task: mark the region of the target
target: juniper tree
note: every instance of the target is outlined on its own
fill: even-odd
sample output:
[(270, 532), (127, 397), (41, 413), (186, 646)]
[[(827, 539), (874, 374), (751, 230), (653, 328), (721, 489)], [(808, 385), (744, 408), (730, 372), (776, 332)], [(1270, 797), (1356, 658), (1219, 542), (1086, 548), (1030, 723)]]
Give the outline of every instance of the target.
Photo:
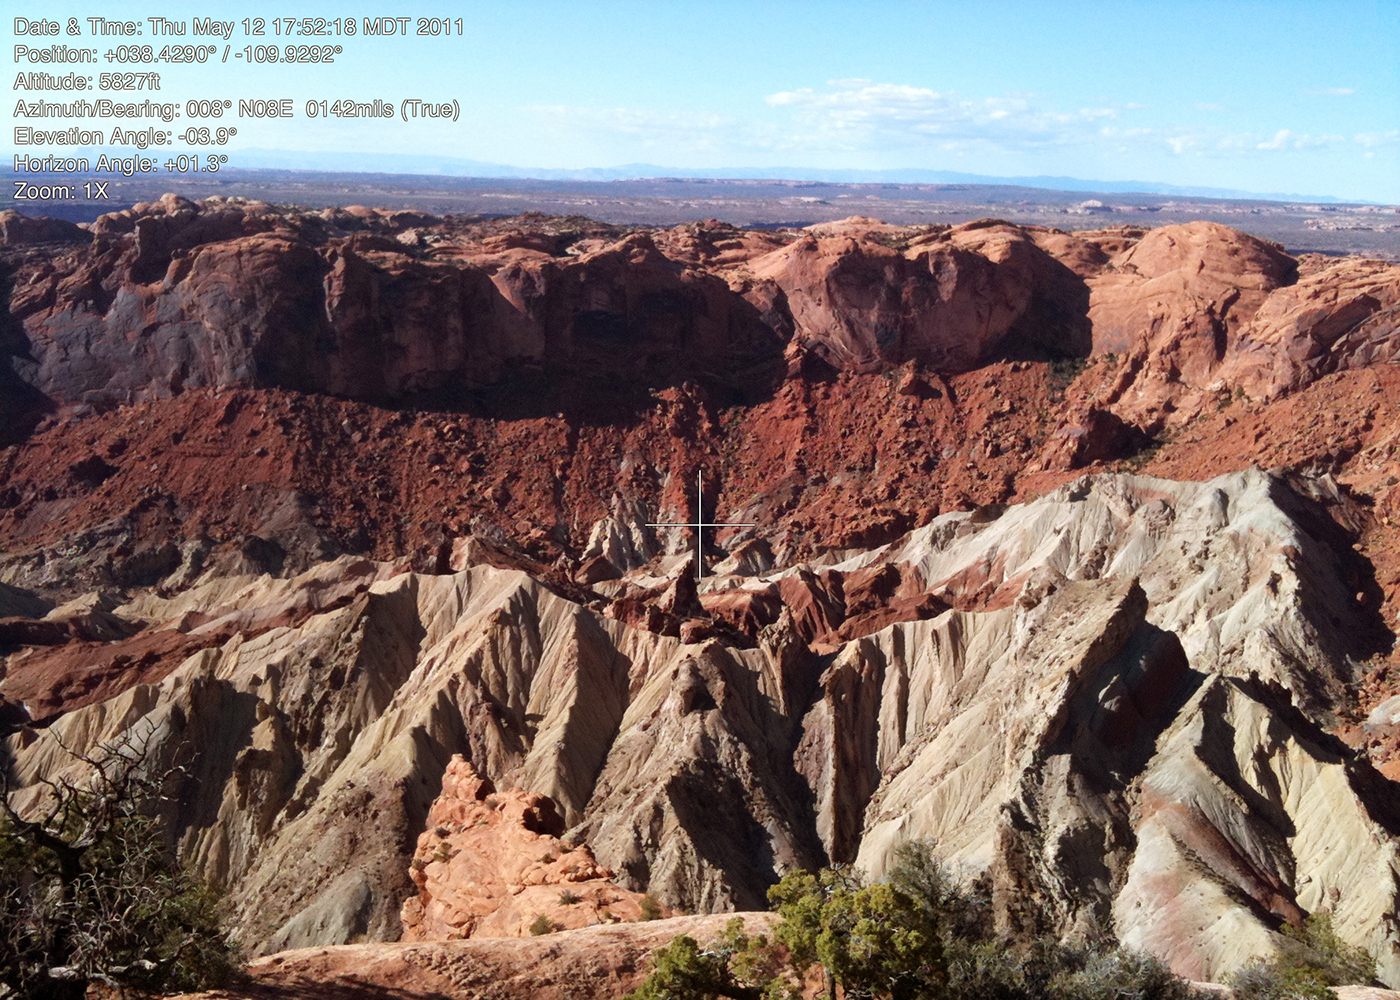
[(13, 807), (9, 777), (0, 768), (0, 996), (17, 1000), (65, 1000), (83, 998), (90, 984), (102, 984), (122, 995), (142, 995), (153, 990), (206, 988), (224, 981), (232, 968), (233, 952), (217, 922), (217, 893), (177, 865), (165, 844), (158, 809), (179, 769), (161, 770), (152, 765), (152, 726), (142, 734), (104, 744), (91, 754), (68, 751), (86, 772), (83, 779), (41, 777), (39, 802), (22, 812)]

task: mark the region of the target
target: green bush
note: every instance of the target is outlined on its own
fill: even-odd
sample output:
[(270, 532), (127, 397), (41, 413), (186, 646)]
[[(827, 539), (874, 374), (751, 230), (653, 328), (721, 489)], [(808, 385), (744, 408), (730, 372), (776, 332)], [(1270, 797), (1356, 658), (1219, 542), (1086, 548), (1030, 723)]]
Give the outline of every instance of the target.
[(705, 950), (684, 935), (656, 953), (656, 969), (631, 1000), (712, 1000), (720, 996), (748, 1000), (792, 1000), (819, 967), (829, 996), (863, 1000), (1194, 1000), (1197, 992), (1155, 958), (1118, 948), (1068, 945), (1046, 938), (1015, 947), (992, 935), (990, 902), (983, 886), (961, 886), (926, 844), (912, 844), (898, 852), (885, 883), (868, 884), (850, 868), (790, 873), (768, 892), (779, 919), (771, 940), (746, 938), (737, 918), (715, 944)]
[(808, 968), (819, 963), (830, 983), (839, 985), (848, 998), (886, 997), (903, 1000), (940, 997), (945, 978), (941, 938), (918, 904), (886, 882), (867, 886), (849, 870), (825, 870), (819, 874), (792, 872), (769, 891), (770, 900), (782, 918), (770, 943), (765, 937), (747, 938), (741, 920), (732, 920), (716, 944), (704, 950), (689, 936), (680, 936), (656, 954), (656, 968), (630, 1000), (711, 1000), (716, 996), (774, 1000), (798, 997)]
[(988, 940), (992, 935), (992, 912), (989, 881), (962, 885), (934, 852), (929, 841), (914, 841), (898, 847), (887, 877), (888, 882), (922, 909), (927, 918), (936, 923), (944, 936), (955, 939)]
[(655, 953), (654, 970), (639, 989), (628, 996), (627, 1000), (711, 1000), (716, 997), (728, 997), (743, 1000), (797, 1000), (799, 984), (785, 979), (775, 951), (763, 936), (751, 939), (744, 932), (742, 918), (731, 919), (715, 943), (704, 950), (689, 935), (680, 935)]
[(946, 995), (950, 1000), (1190, 1000), (1202, 996), (1156, 958), (1122, 948), (1079, 946), (1043, 938), (1017, 948), (996, 940), (974, 941), (963, 939), (949, 942), (948, 954), (949, 983)]
[(649, 892), (644, 895), (640, 904), (641, 918), (644, 921), (651, 921), (661, 918), (663, 911), (659, 901)]
[(937, 997), (946, 980), (943, 943), (936, 917), (925, 906), (887, 882), (865, 886), (856, 874), (848, 870), (826, 870), (816, 876), (806, 872), (792, 872), (769, 891), (769, 899), (783, 920), (775, 931), (775, 939), (789, 950), (795, 973), (800, 974), (815, 961), (850, 996), (890, 996), (896, 998)]
[(232, 973), (236, 955), (218, 926), (219, 894), (178, 866), (166, 852), (157, 809), (171, 773), (154, 773), (147, 759), (148, 740), (134, 739), (102, 747), (96, 755), (78, 757), (91, 771), (88, 780), (76, 784), (66, 780), (50, 781), (41, 816), (22, 816), (9, 807), (8, 786), (0, 779), (0, 995), (12, 1000), (62, 1000), (85, 997), (89, 986), (101, 985), (122, 994), (202, 990), (222, 985)]
[(1283, 933), (1287, 941), (1281, 954), (1273, 960), (1256, 962), (1242, 969), (1231, 978), (1230, 984), (1239, 1000), (1333, 1000), (1332, 986), (1369, 985), (1375, 980), (1376, 972), (1372, 957), (1362, 949), (1347, 944), (1335, 933), (1329, 913), (1314, 913), (1307, 918), (1301, 928), (1285, 926)]
[(551, 933), (555, 930), (555, 926), (552, 920), (543, 914), (537, 914), (529, 927), (530, 935), (537, 936)]
[(561, 905), (573, 905), (579, 903), (583, 897), (569, 890), (565, 890), (559, 895), (558, 900)]

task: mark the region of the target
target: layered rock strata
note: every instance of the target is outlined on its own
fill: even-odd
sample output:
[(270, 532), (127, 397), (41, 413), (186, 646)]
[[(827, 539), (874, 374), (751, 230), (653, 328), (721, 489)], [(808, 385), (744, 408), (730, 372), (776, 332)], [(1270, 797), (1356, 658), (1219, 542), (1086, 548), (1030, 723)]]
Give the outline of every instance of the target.
[[(1196, 485), (1124, 476), (1081, 479), (1034, 503), (997, 512), (946, 515), (890, 545), (834, 563), (708, 578), (691, 608), (747, 590), (799, 595), (821, 576), (891, 573), (930, 596), (909, 606), (916, 620), (886, 624), (851, 640), (807, 644), (792, 603), (751, 649), (646, 631), (552, 592), (524, 571), (476, 564), (439, 576), (386, 571), (343, 606), (203, 649), (162, 678), (80, 708), (9, 742), (22, 783), (68, 768), (62, 749), (147, 731), (165, 754), (197, 748), (190, 786), (171, 818), (185, 858), (232, 887), (239, 936), (259, 950), (401, 935), (401, 905), (459, 865), (477, 885), (540, 882), (534, 894), (569, 867), (597, 874), (590, 857), (554, 844), (586, 842), (623, 886), (692, 910), (754, 909), (775, 876), (790, 868), (851, 859), (878, 875), (900, 843), (923, 837), (970, 874), (991, 877), (998, 918), (1010, 933), (1113, 933), (1168, 957), (1184, 974), (1208, 980), (1277, 945), (1279, 924), (1327, 907), (1346, 936), (1369, 946), (1388, 980), (1397, 974), (1391, 913), (1400, 890), (1397, 831), (1383, 777), (1318, 726), (1348, 683), (1371, 613), (1339, 575), (1326, 520), (1280, 480), (1255, 470)], [(345, 560), (290, 581), (207, 582), (166, 598), (150, 592), (112, 612), (127, 620), (169, 621), (205, 608), (212, 621), (265, 621), (239, 605), (265, 606), (363, 567)], [(485, 779), (557, 802), (560, 825), (496, 862), (484, 845), (514, 808), (546, 825), (540, 799), (522, 796), (485, 808)], [(535, 896), (523, 903), (407, 907), (408, 927), (477, 923), (471, 933), (519, 933)], [(409, 880), (404, 846), (423, 830), (433, 858)], [(439, 816), (429, 810), (448, 776)], [(643, 582), (664, 562), (632, 573)]]
[[(80, 751), (129, 734), (189, 774), (167, 817), (180, 856), (229, 888), (237, 937), (255, 951), (396, 937), (409, 933), (518, 933), (526, 912), (500, 901), (575, 868), (617, 872), (586, 918), (647, 889), (677, 908), (718, 911), (763, 906), (767, 885), (789, 868), (850, 861), (879, 874), (902, 842), (925, 837), (971, 877), (990, 880), (999, 925), (1011, 935), (1112, 933), (1205, 980), (1280, 946), (1279, 927), (1322, 909), (1398, 983), (1394, 785), (1400, 754), (1390, 628), (1400, 610), (1400, 419), (1392, 406), (1400, 269), (1382, 262), (1305, 257), (1213, 224), (1069, 233), (997, 223), (896, 228), (857, 218), (804, 231), (752, 232), (712, 223), (631, 232), (574, 220), (448, 220), (360, 209), (307, 213), (228, 199), (194, 203), (173, 196), (75, 228), (3, 218), (9, 293), (0, 413), (10, 446), (0, 452), (0, 718), (22, 808)], [(514, 809), (537, 818), (547, 797), (563, 825), (527, 832), (550, 845), (498, 886), (479, 863)], [(757, 524), (710, 534), (701, 586), (687, 533), (651, 525), (699, 516)], [(450, 900), (454, 871), (491, 901)], [(429, 860), (410, 877), (411, 847), (421, 836)]]

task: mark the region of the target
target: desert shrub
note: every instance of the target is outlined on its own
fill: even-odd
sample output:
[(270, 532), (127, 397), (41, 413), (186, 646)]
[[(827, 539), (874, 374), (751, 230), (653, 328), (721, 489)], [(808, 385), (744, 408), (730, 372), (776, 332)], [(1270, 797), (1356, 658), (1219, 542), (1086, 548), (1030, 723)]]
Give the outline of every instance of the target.
[(948, 943), (945, 952), (948, 980), (946, 995), (950, 1000), (1021, 1000), (1028, 996), (1024, 975), (1016, 962), (1009, 961), (1006, 947), (999, 942), (956, 939)]
[(1075, 967), (1060, 969), (1052, 980), (1055, 995), (1063, 1000), (1189, 1000), (1198, 995), (1186, 981), (1174, 975), (1165, 964), (1153, 956), (1120, 947), (1089, 952), (1070, 964)]
[(783, 979), (777, 954), (764, 937), (748, 938), (743, 929), (743, 921), (736, 917), (730, 921), (715, 943), (704, 950), (689, 935), (680, 935), (655, 953), (654, 970), (639, 989), (628, 996), (627, 1000), (710, 1000), (715, 997), (748, 998), (768, 1000), (796, 1000), (798, 983)]
[(1237, 1000), (1332, 1000), (1334, 994), (1319, 970), (1287, 965), (1276, 961), (1257, 961), (1239, 970), (1230, 977), (1229, 983)]
[(942, 939), (936, 920), (923, 905), (889, 883), (864, 884), (852, 870), (827, 870), (815, 876), (806, 872), (792, 872), (769, 890), (769, 898), (782, 919), (774, 938), (788, 949), (796, 972), (803, 972), (814, 960), (850, 996), (913, 998), (939, 995), (946, 978)]
[(663, 911), (659, 901), (649, 892), (644, 895), (640, 904), (641, 919), (645, 921), (655, 920), (661, 918)]
[(48, 794), (38, 817), (21, 816), (10, 807), (7, 785), (0, 774), (0, 995), (15, 1000), (81, 998), (97, 984), (123, 994), (199, 990), (222, 985), (232, 972), (235, 955), (218, 925), (219, 894), (177, 865), (167, 851), (157, 810), (172, 773), (155, 771), (148, 760), (149, 733), (145, 739), (129, 739), (103, 746), (93, 755), (73, 755), (89, 768), (88, 780), (78, 783), (62, 780), (46, 782)]
[(719, 941), (705, 950), (689, 937), (678, 937), (656, 955), (656, 969), (631, 1000), (709, 1000), (721, 996), (758, 1000), (786, 1000), (800, 996), (803, 984), (818, 967), (830, 997), (841, 995), (852, 1000), (1194, 1000), (1200, 995), (1155, 958), (1107, 945), (1072, 945), (1045, 938), (1017, 945), (997, 939), (992, 932), (990, 902), (984, 885), (962, 885), (924, 843), (900, 849), (884, 883), (868, 884), (853, 870), (842, 868), (790, 873), (768, 892), (779, 919), (771, 940), (744, 938), (740, 921), (733, 921)]
[(1086, 370), (1090, 362), (1088, 358), (1080, 357), (1055, 358), (1048, 364), (1047, 379), (1050, 397), (1057, 400), (1062, 398), (1069, 385)]
[(782, 918), (770, 943), (765, 937), (747, 938), (738, 919), (731, 922), (715, 945), (703, 950), (689, 936), (680, 936), (656, 954), (656, 968), (631, 1000), (699, 1000), (721, 996), (774, 1000), (799, 997), (805, 972), (819, 963), (833, 987), (838, 983), (846, 997), (906, 1000), (939, 997), (945, 979), (941, 939), (917, 903), (886, 882), (866, 886), (849, 870), (827, 870), (817, 874), (793, 871), (769, 891), (770, 900)]
[(1371, 984), (1375, 979), (1376, 971), (1372, 957), (1363, 949), (1349, 945), (1335, 933), (1329, 913), (1315, 913), (1308, 917), (1301, 928), (1286, 926), (1283, 931), (1287, 941), (1281, 954), (1272, 960), (1255, 962), (1231, 976), (1230, 984), (1239, 1000), (1292, 1000), (1296, 997), (1308, 1000), (1332, 1000), (1332, 986)]
[(894, 861), (887, 874), (887, 881), (920, 908), (928, 919), (936, 924), (944, 938), (979, 941), (989, 939), (992, 934), (992, 913), (989, 883), (985, 880), (966, 885), (956, 878), (945, 863), (937, 857), (929, 841), (913, 841), (896, 848)]
[(569, 890), (565, 890), (559, 895), (558, 900), (561, 905), (573, 905), (579, 903), (583, 897)]
[(1040, 939), (1016, 948), (995, 940), (973, 941), (963, 939), (950, 941), (948, 951), (949, 984), (946, 996), (952, 1000), (1192, 1000), (1202, 996), (1155, 957), (1117, 947), (1066, 944), (1050, 939)]
[(537, 914), (529, 927), (530, 935), (537, 936), (552, 933), (555, 929), (554, 922), (544, 914)]

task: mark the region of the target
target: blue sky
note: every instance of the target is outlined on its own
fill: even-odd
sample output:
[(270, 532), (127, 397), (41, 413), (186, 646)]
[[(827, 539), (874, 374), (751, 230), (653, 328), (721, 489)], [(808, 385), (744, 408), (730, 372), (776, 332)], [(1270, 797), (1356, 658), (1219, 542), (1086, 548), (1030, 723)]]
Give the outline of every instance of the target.
[[(165, 72), (169, 96), (293, 96), (299, 109), (310, 98), (459, 100), (463, 116), (457, 123), (227, 121), (239, 128), (237, 148), (425, 153), (533, 167), (576, 168), (645, 163), (677, 168), (929, 169), (1009, 176), (1042, 174), (1324, 195), (1400, 204), (1400, 0), (1334, 0), (1330, 2), (1019, 3), (1003, 2), (632, 2), (534, 0), (433, 8), (350, 3), (321, 13), (462, 16), (467, 36), (448, 39), (345, 39), (346, 51), (333, 67), (214, 66)], [(250, 4), (173, 5), (152, 2), (104, 5), (106, 17), (279, 16), (288, 10)], [(45, 7), (45, 17), (88, 16), (94, 7), (60, 3)]]

